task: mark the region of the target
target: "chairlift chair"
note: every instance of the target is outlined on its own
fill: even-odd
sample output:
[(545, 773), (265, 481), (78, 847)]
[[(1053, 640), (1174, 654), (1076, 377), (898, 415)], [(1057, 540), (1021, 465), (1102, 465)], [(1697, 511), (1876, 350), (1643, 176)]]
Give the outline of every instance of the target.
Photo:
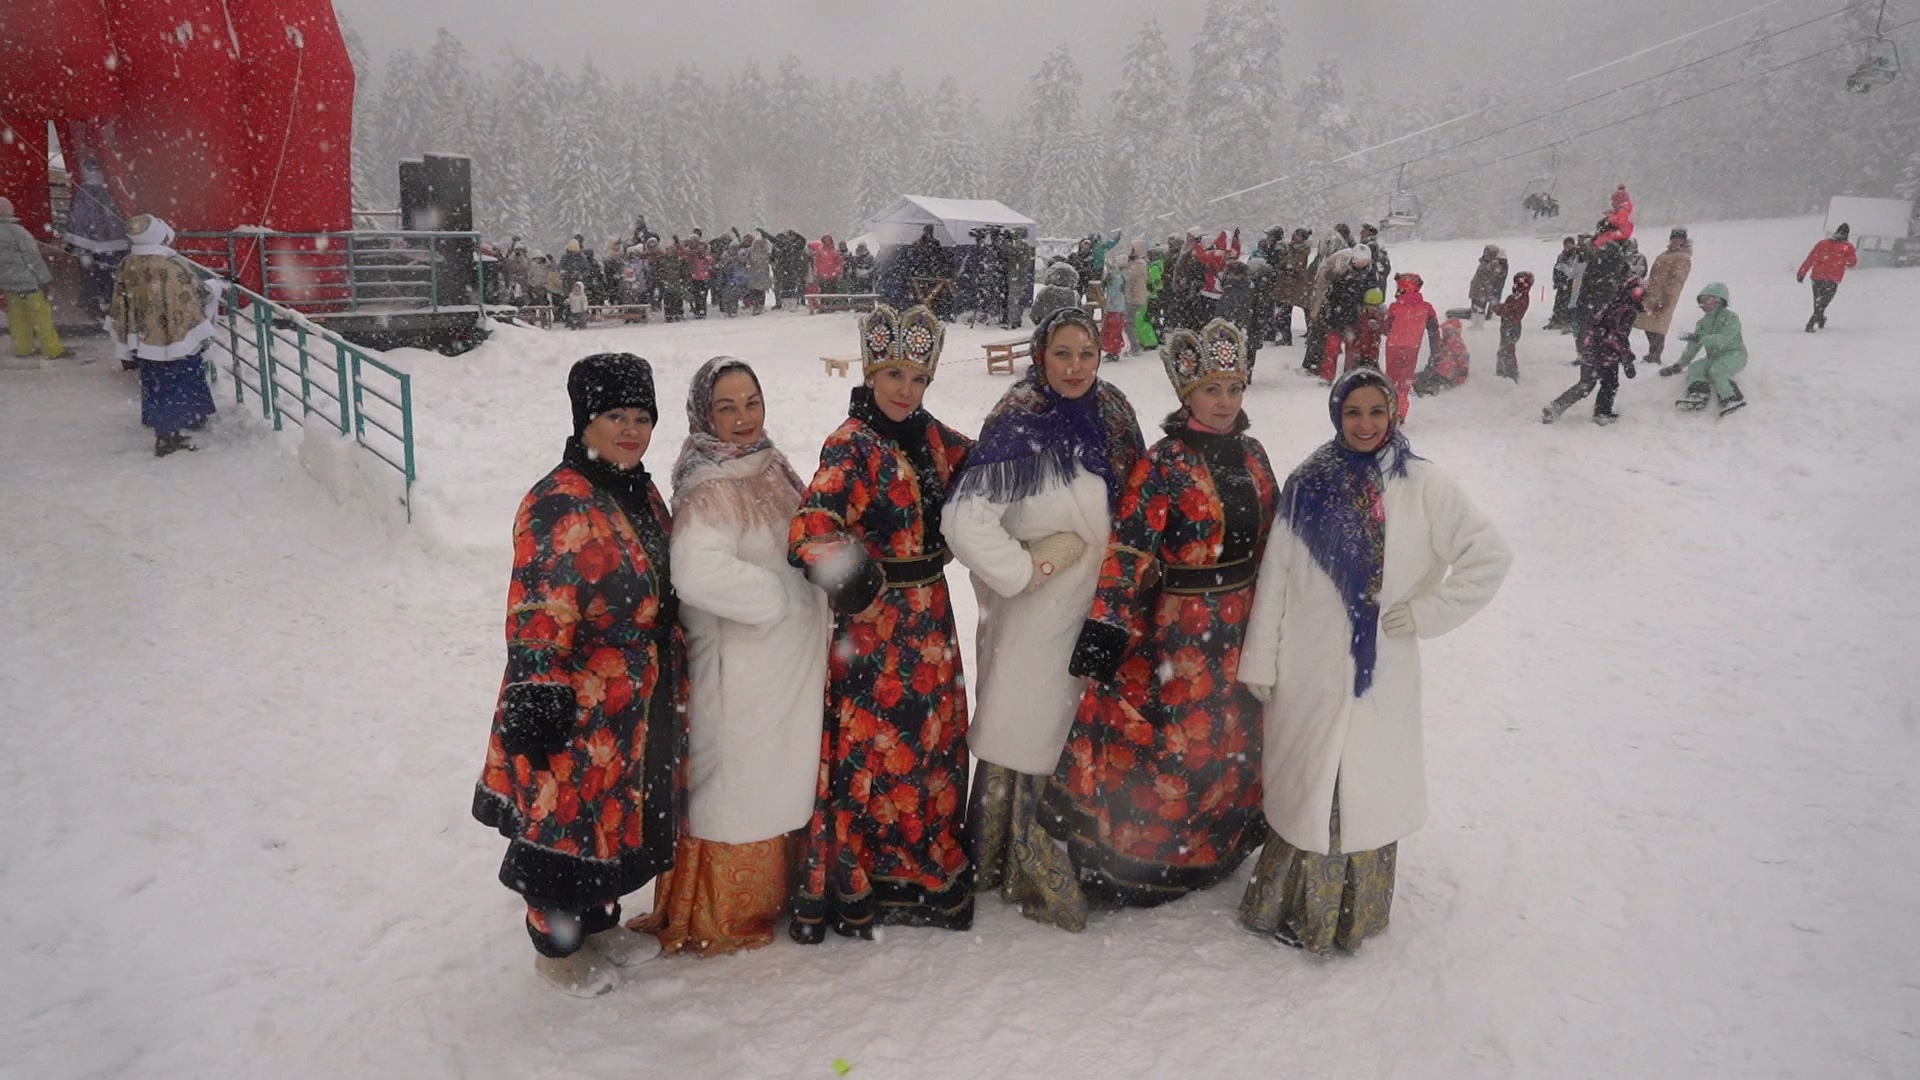
[(1405, 166), (1401, 165), (1395, 189), (1389, 195), (1387, 210), (1382, 219), (1382, 227), (1398, 227), (1411, 228), (1419, 225), (1422, 215), (1421, 203), (1418, 196), (1404, 184)]
[(1876, 35), (1868, 44), (1865, 57), (1859, 66), (1847, 79), (1846, 88), (1849, 93), (1864, 94), (1877, 87), (1891, 83), (1900, 72), (1900, 59), (1897, 46), (1891, 39)]

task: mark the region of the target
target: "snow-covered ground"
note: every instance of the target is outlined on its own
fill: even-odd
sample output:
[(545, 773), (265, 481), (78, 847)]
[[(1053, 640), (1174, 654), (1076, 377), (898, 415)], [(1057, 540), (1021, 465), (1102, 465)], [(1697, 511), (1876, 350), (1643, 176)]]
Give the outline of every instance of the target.
[[(881, 941), (661, 962), (609, 997), (581, 1003), (536, 979), (516, 900), (493, 879), (503, 842), (467, 816), (498, 677), (510, 517), (517, 499), (556, 459), (568, 427), (565, 367), (586, 351), (633, 350), (655, 361), (664, 413), (649, 464), (665, 475), (685, 429), (680, 402), (695, 365), (722, 351), (754, 361), (769, 392), (772, 427), (803, 472), (843, 411), (849, 382), (825, 376), (817, 357), (856, 352), (852, 317), (792, 315), (569, 333), (508, 329), (467, 357), (395, 354), (415, 374), (421, 448), (415, 524), (394, 523), (390, 496), (338, 499), (302, 469), (338, 449), (264, 431), (229, 406), (200, 454), (153, 460), (133, 378), (107, 362), (0, 373), (0, 600), (14, 628), (0, 654), (0, 781), (14, 809), (0, 840), (0, 1076), (832, 1077), (839, 1058), (859, 1077), (1908, 1077), (1920, 1074), (1920, 678), (1915, 669), (1920, 488), (1906, 455), (1920, 392), (1920, 271), (1855, 272), (1821, 336), (1802, 335), (1808, 295), (1791, 277), (1819, 224), (1803, 220), (1698, 226), (1691, 288), (1726, 280), (1751, 344), (1747, 411), (1724, 420), (1672, 411), (1679, 379), (1625, 382), (1617, 427), (1587, 425), (1588, 403), (1546, 428), (1538, 408), (1573, 380), (1570, 339), (1529, 327), (1519, 387), (1491, 378), (1493, 329), (1474, 336), (1475, 378), (1450, 396), (1416, 401), (1409, 432), (1417, 451), (1459, 473), (1519, 556), (1499, 600), (1460, 632), (1425, 645), (1432, 821), (1403, 846), (1393, 928), (1358, 956), (1317, 962), (1236, 930), (1240, 880), (1159, 910), (1101, 916), (1079, 937), (1039, 926), (986, 897), (972, 934), (890, 929)], [(1255, 430), (1283, 472), (1329, 435), (1322, 388), (1296, 373), (1298, 350), (1267, 349), (1248, 403)], [(955, 328), (929, 407), (971, 432), (1009, 380), (985, 373), (977, 345), (1008, 335)], [(1425, 274), (1436, 305), (1461, 304), (1479, 243), (1397, 245), (1395, 267)], [(1143, 356), (1106, 371), (1153, 421), (1173, 404), (1156, 359)], [(1547, 277), (1557, 243), (1510, 241), (1514, 266)]]

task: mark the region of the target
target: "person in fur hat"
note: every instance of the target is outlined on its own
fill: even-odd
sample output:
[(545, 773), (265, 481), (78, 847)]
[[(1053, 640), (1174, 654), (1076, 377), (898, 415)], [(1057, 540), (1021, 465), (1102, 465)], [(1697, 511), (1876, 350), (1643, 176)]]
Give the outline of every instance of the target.
[(507, 658), (472, 815), (510, 841), (497, 878), (526, 901), (525, 919), (538, 973), (569, 995), (588, 997), (605, 993), (621, 982), (622, 970), (659, 955), (657, 942), (620, 927), (620, 900), (673, 866), (684, 796), (687, 691), (684, 640), (669, 576), (671, 515), (643, 463), (658, 413), (649, 362), (629, 354), (596, 354), (574, 364), (566, 381), (574, 425), (559, 462), (522, 500), (513, 525), (514, 566), (507, 601)]
[(155, 430), (155, 456), (164, 457), (177, 451), (197, 449), (186, 432), (200, 429), (215, 412), (202, 354), (216, 332), (217, 287), (200, 277), (192, 263), (171, 248), (174, 231), (163, 219), (143, 213), (129, 222), (130, 253), (117, 271), (109, 309), (109, 322), (117, 359), (138, 361), (141, 375), (142, 423)]

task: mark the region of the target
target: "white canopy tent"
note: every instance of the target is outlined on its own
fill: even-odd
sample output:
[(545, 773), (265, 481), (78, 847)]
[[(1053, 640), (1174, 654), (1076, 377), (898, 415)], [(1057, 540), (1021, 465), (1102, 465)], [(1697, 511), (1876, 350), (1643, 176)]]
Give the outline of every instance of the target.
[(900, 198), (895, 204), (865, 223), (866, 231), (884, 245), (910, 244), (918, 239), (924, 226), (934, 225), (934, 235), (946, 246), (965, 246), (975, 243), (971, 231), (990, 225), (1026, 230), (1030, 237), (1038, 234), (1037, 223), (995, 200), (964, 200), (908, 195)]

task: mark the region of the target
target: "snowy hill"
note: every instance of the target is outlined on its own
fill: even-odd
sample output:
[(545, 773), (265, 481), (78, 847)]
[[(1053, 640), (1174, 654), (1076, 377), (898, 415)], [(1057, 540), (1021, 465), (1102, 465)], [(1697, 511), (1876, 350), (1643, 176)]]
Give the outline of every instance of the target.
[[(155, 462), (137, 420), (137, 387), (111, 364), (0, 371), (0, 595), (17, 627), (0, 665), (0, 772), (16, 812), (0, 846), (9, 903), (0, 919), (0, 1075), (826, 1077), (843, 1057), (855, 1078), (1199, 1076), (1916, 1076), (1920, 1017), (1920, 821), (1913, 808), (1920, 742), (1915, 665), (1920, 490), (1903, 452), (1920, 394), (1920, 270), (1852, 273), (1821, 336), (1800, 333), (1811, 302), (1791, 274), (1820, 228), (1810, 219), (1697, 225), (1690, 290), (1724, 280), (1747, 327), (1749, 409), (1723, 420), (1673, 412), (1679, 382), (1647, 371), (1622, 387), (1619, 425), (1539, 424), (1539, 407), (1574, 380), (1571, 340), (1529, 321), (1518, 387), (1491, 377), (1494, 329), (1472, 335), (1474, 379), (1445, 397), (1416, 400), (1408, 432), (1418, 452), (1457, 473), (1517, 551), (1513, 576), (1485, 615), (1424, 647), (1431, 823), (1402, 846), (1393, 928), (1356, 957), (1319, 962), (1240, 933), (1232, 917), (1245, 876), (1163, 909), (1100, 916), (1078, 937), (1030, 923), (989, 897), (971, 934), (889, 929), (881, 941), (661, 962), (614, 995), (583, 1004), (537, 980), (515, 898), (494, 881), (502, 842), (467, 816), (504, 653), (500, 625), (515, 502), (555, 462), (568, 429), (566, 366), (589, 351), (632, 350), (655, 362), (664, 414), (647, 461), (664, 478), (683, 436), (686, 380), (706, 357), (727, 352), (754, 362), (767, 388), (770, 428), (805, 473), (853, 383), (824, 375), (818, 356), (857, 354), (852, 317), (791, 315), (567, 333), (508, 328), (464, 358), (394, 354), (415, 376), (421, 475), (414, 526), (392, 525), (386, 499), (337, 503), (303, 469), (337, 457), (224, 414), (205, 452)], [(1324, 390), (1297, 372), (1298, 349), (1266, 349), (1247, 404), (1258, 436), (1283, 472), (1329, 435)], [(928, 407), (971, 432), (1010, 380), (985, 373), (978, 345), (1013, 335), (955, 327)], [(1435, 306), (1462, 304), (1480, 242), (1394, 245), (1395, 269), (1422, 273)], [(1141, 356), (1106, 370), (1151, 424), (1174, 404), (1156, 358)], [(1558, 241), (1504, 240), (1514, 266), (1546, 280)], [(972, 598), (956, 577), (959, 621), (971, 656)], [(1665, 222), (1639, 230), (1649, 255), (1663, 246)]]

